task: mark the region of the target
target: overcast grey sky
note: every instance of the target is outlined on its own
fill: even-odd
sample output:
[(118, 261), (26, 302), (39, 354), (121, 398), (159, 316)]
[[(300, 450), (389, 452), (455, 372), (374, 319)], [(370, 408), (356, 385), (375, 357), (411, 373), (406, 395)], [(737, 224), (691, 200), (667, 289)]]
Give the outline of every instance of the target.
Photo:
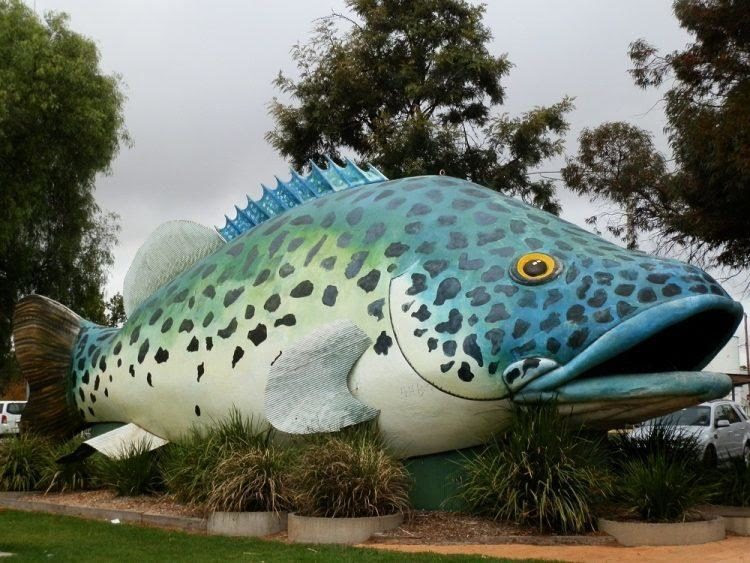
[[(283, 178), (288, 166), (263, 139), (272, 124), (266, 106), (275, 93), (271, 83), (279, 70), (295, 76), (289, 50), (294, 43), (308, 40), (315, 18), (345, 9), (343, 0), (267, 1), (41, 0), (25, 0), (40, 13), (49, 10), (68, 12), (71, 28), (94, 39), (99, 47), (103, 69), (120, 73), (127, 87), (126, 122), (134, 141), (134, 148), (124, 149), (112, 166), (112, 175), (98, 179), (96, 195), (101, 206), (120, 214), (122, 229), (107, 292), (121, 291), (123, 278), (138, 247), (153, 229), (166, 220), (188, 219), (209, 225), (223, 225), (223, 216), (244, 200), (244, 194), (258, 195), (260, 182), (271, 182), (275, 173)], [(507, 54), (515, 66), (504, 82), (508, 96), (503, 110), (514, 116), (535, 106), (555, 103), (565, 95), (575, 96), (576, 110), (571, 114), (567, 150), (573, 153), (580, 130), (606, 121), (625, 120), (652, 131), (660, 148), (667, 150), (662, 130), (665, 122), (659, 92), (638, 90), (628, 75), (627, 45), (642, 36), (664, 50), (682, 47), (690, 38), (678, 27), (668, 0), (489, 0), (485, 20), (494, 36), (490, 52)], [(565, 218), (580, 224), (594, 209), (589, 202), (561, 191)], [(543, 170), (559, 170), (561, 161), (544, 164)]]

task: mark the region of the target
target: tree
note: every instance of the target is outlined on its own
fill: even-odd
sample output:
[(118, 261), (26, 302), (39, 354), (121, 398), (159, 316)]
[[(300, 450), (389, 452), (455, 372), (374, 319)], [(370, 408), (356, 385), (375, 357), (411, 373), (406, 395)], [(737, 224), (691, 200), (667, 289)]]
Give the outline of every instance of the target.
[(127, 319), (127, 315), (125, 311), (123, 298), (122, 294), (118, 292), (109, 299), (106, 303), (106, 322), (107, 326), (116, 327), (122, 326)]
[[(662, 205), (643, 208), (639, 219), (646, 225), (656, 226), (663, 243), (691, 248), (694, 256), (733, 268), (750, 267), (750, 231), (746, 227), (750, 209), (750, 33), (750, 3), (734, 0), (678, 0), (673, 3), (674, 12), (681, 26), (692, 34), (693, 40), (685, 49), (661, 55), (657, 49), (642, 39), (631, 44), (629, 53), (634, 65), (631, 73), (638, 87), (647, 88), (669, 84), (664, 96), (665, 110), (668, 123), (666, 129), (673, 158), (670, 170), (657, 186), (644, 186), (642, 192), (655, 199), (665, 198)], [(617, 195), (616, 201), (627, 199), (627, 190), (614, 182), (608, 190), (608, 196)], [(595, 187), (584, 182), (578, 188), (581, 192), (597, 193)]]
[(505, 93), (500, 81), (512, 66), (505, 55), (492, 56), (486, 47), (492, 36), (482, 21), (484, 6), (473, 6), (463, 0), (346, 0), (354, 17), (336, 14), (320, 20), (310, 44), (294, 46), (292, 54), (300, 74), (296, 81), (280, 73), (274, 84), (294, 101), (287, 105), (275, 98), (269, 108), (277, 127), (266, 135), (269, 142), (298, 169), (306, 166), (308, 160), (320, 161), (324, 155), (354, 154), (356, 159), (371, 162), (392, 178), (443, 172), (449, 175), (465, 178), (522, 198), (551, 212), (559, 212), (552, 182), (543, 178), (530, 179), (528, 169), (563, 151), (561, 136), (568, 130), (564, 115), (573, 107), (569, 97), (549, 107), (536, 108), (516, 118), (494, 111), (504, 100)]
[(99, 67), (99, 55), (94, 42), (70, 30), (65, 15), (49, 13), (42, 20), (19, 0), (0, 0), (0, 379), (14, 369), (10, 352), (11, 319), (15, 303), (21, 295), (34, 292), (50, 296), (97, 322), (106, 321), (102, 290), (107, 269), (112, 263), (111, 249), (118, 229), (115, 215), (102, 212), (93, 197), (96, 173), (106, 172), (121, 144), (128, 141), (123, 119), (123, 97), (118, 76), (104, 74)]

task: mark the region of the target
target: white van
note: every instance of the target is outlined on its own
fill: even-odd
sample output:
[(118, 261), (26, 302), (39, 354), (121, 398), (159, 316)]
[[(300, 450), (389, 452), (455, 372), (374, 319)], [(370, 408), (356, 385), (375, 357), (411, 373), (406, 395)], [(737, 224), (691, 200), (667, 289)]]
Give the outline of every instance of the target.
[(26, 401), (0, 401), (0, 436), (7, 435), (18, 434), (19, 430), (19, 422), (23, 411), (26, 405)]

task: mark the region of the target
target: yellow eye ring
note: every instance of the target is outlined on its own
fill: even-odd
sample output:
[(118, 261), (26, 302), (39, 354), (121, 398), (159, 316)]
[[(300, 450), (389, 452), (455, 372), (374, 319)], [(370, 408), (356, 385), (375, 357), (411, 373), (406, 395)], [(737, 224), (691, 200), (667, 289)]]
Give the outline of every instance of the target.
[(538, 252), (533, 252), (524, 255), (519, 258), (511, 268), (511, 277), (516, 281), (526, 284), (539, 284), (550, 280), (555, 277), (561, 272), (562, 268), (559, 262), (553, 257), (547, 254)]

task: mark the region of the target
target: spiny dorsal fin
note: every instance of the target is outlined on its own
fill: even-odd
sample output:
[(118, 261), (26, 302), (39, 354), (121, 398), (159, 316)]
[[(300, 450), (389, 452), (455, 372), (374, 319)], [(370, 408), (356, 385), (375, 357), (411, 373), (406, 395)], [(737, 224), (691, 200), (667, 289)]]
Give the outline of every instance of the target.
[(330, 157), (326, 157), (327, 167), (321, 168), (311, 161), (311, 172), (304, 177), (292, 169), (290, 181), (284, 182), (276, 176), (277, 186), (271, 189), (262, 184), (263, 191), (261, 199), (255, 202), (247, 196), (247, 205), (242, 209), (235, 205), (235, 219), (225, 216), (225, 227), (216, 229), (225, 240), (229, 241), (275, 216), (310, 199), (318, 198), (330, 193), (362, 185), (387, 181), (386, 177), (370, 164), (366, 170), (361, 169), (346, 158), (343, 168), (336, 164)]
[(154, 230), (139, 249), (124, 279), (123, 300), (126, 313), (129, 317), (135, 309), (158, 289), (176, 277), (199, 260), (215, 251), (225, 244), (213, 229), (190, 221), (169, 221), (161, 225)]

